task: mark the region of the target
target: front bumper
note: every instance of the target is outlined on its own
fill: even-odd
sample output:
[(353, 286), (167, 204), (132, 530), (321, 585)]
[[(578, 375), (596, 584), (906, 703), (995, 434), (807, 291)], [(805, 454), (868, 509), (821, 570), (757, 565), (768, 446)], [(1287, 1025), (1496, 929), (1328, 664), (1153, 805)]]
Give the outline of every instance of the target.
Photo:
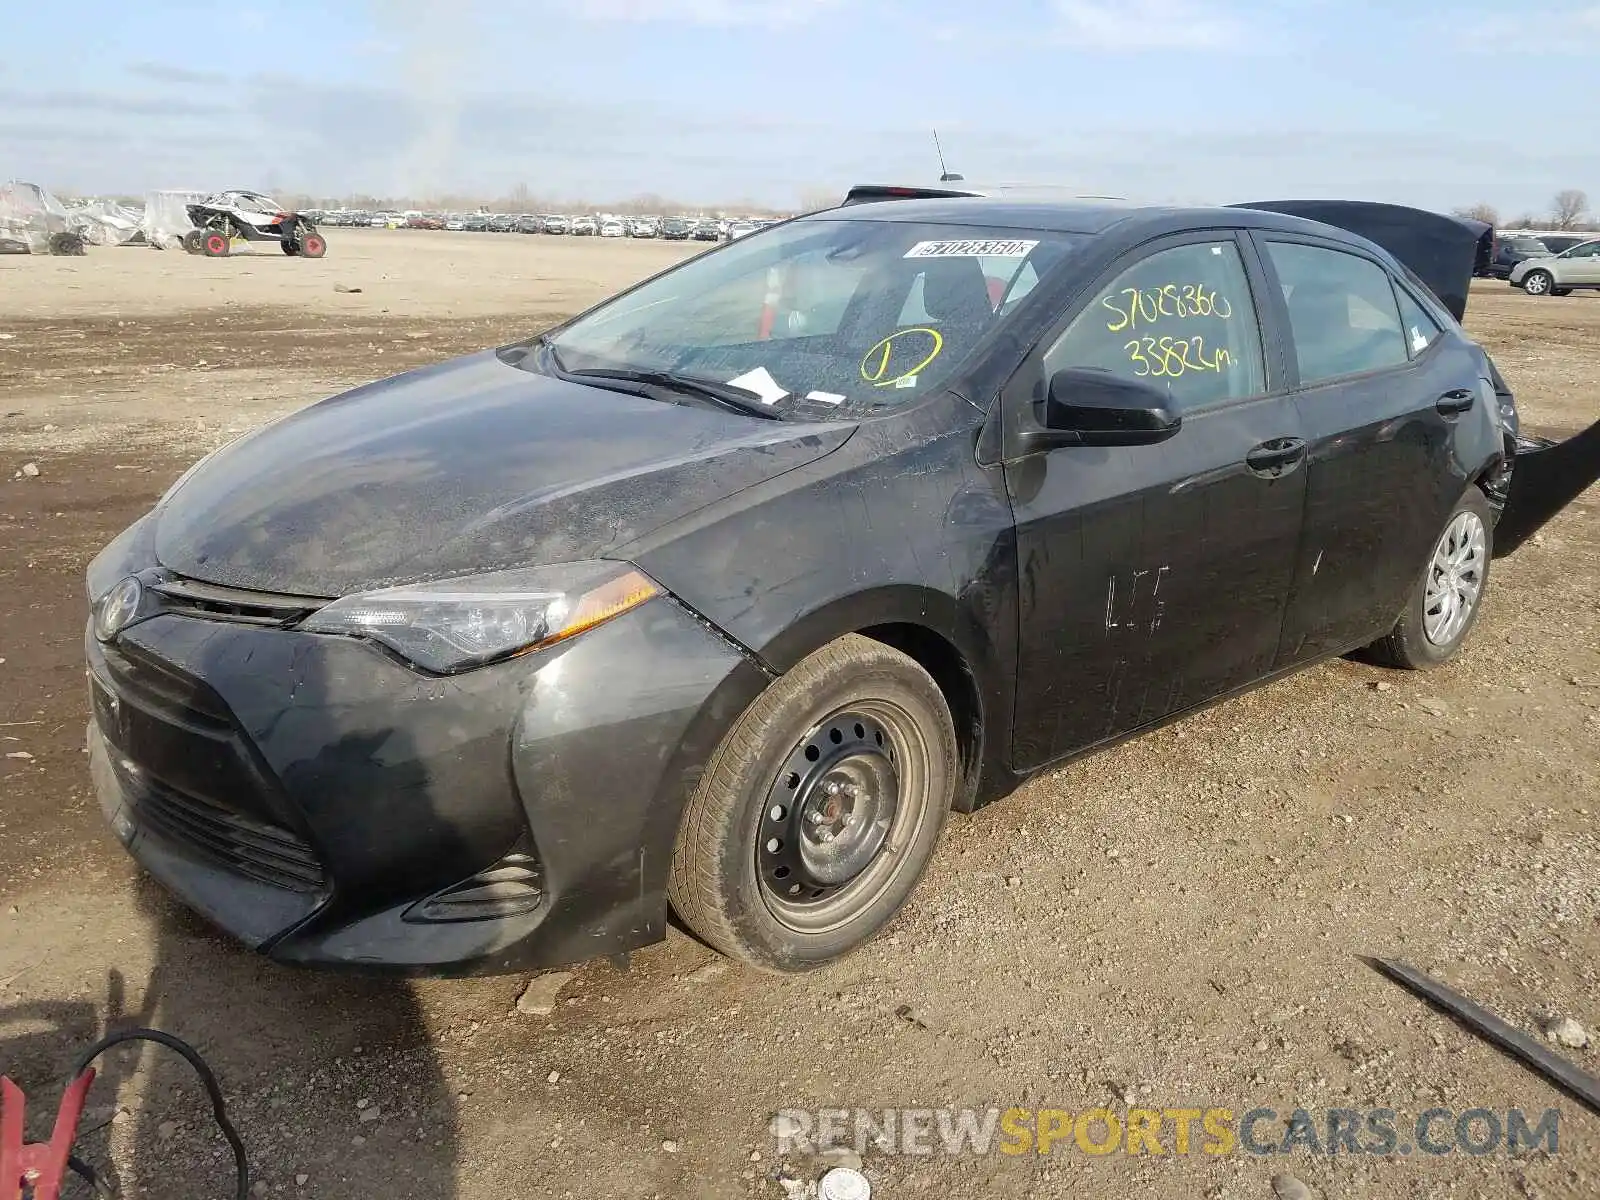
[[(554, 966), (627, 951), (664, 937), (666, 875), (682, 806), (721, 735), (768, 680), (756, 664), (677, 603), (662, 597), (558, 647), (449, 678), (430, 677), (357, 640), (165, 612), (130, 626), (109, 647), (85, 635), (93, 704), (88, 744), (94, 781), (106, 818), (131, 854), (185, 902), (248, 946), (285, 962), (441, 974), (491, 973)], [(511, 861), (522, 874), (520, 901), (488, 917), (436, 902), (502, 874)]]

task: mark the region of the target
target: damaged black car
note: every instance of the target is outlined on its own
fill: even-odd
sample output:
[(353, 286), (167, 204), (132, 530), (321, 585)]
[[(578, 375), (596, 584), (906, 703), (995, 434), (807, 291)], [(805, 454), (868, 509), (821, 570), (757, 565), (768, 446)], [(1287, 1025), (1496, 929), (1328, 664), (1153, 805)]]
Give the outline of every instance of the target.
[(134, 857), (183, 900), (249, 946), (284, 962), (446, 973), (522, 970), (623, 953), (663, 938), (670, 912), (717, 950), (774, 971), (813, 969), (865, 943), (907, 902), (952, 811), (973, 811), (1036, 773), (1329, 657), (1363, 649), (1398, 667), (1430, 668), (1456, 655), (1483, 609), (1493, 557), (1521, 541), (1600, 474), (1600, 427), (1561, 445), (1518, 443), (1511, 391), (1459, 324), (1482, 232), (1422, 213), (1365, 206), (1293, 216), (1293, 205), (1190, 209), (907, 194), (801, 217), (693, 259), (538, 337), (354, 389), (261, 428), (200, 461), (89, 567), (90, 764), (107, 820)]

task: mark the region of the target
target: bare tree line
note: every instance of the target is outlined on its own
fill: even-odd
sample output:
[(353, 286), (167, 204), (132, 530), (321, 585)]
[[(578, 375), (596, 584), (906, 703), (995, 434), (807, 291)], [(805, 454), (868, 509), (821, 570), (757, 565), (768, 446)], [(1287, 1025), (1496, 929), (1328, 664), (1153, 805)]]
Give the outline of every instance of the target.
[[(688, 213), (709, 216), (779, 217), (795, 212), (812, 212), (836, 206), (844, 196), (830, 189), (806, 188), (800, 195), (798, 205), (784, 210), (749, 199), (717, 204), (686, 201), (646, 192), (623, 200), (600, 201), (538, 193), (521, 183), (499, 198), (470, 192), (415, 196), (384, 196), (362, 193), (333, 196), (301, 192), (281, 193), (276, 197), (290, 209), (348, 209), (370, 211), (427, 211), (466, 212), (483, 210), (496, 213), (609, 212), (625, 215)], [(1497, 206), (1482, 202), (1455, 209), (1455, 215), (1482, 221), (1498, 228), (1537, 228), (1578, 231), (1600, 230), (1600, 214), (1591, 213), (1588, 195), (1581, 189), (1563, 189), (1552, 198), (1548, 215), (1525, 212), (1504, 221)], [(109, 197), (134, 206), (143, 203), (143, 196), (128, 195)], [(62, 199), (74, 199), (70, 192), (57, 192)]]
[(1498, 210), (1492, 205), (1480, 203), (1456, 210), (1456, 215), (1482, 221), (1498, 228), (1546, 228), (1552, 230), (1583, 231), (1599, 228), (1596, 224), (1585, 222), (1590, 213), (1589, 201), (1585, 192), (1579, 189), (1563, 189), (1552, 198), (1550, 213), (1546, 216), (1524, 213), (1511, 220), (1502, 221)]
[(747, 198), (723, 204), (692, 202), (647, 192), (620, 200), (598, 201), (583, 197), (562, 197), (537, 192), (520, 183), (504, 196), (490, 197), (480, 193), (454, 193), (420, 196), (382, 196), (371, 194), (352, 194), (338, 197), (303, 193), (284, 193), (274, 197), (291, 209), (320, 209), (341, 208), (368, 211), (426, 211), (461, 212), (484, 211), (507, 214), (612, 212), (621, 215), (649, 215), (670, 214), (780, 216), (782, 211)]

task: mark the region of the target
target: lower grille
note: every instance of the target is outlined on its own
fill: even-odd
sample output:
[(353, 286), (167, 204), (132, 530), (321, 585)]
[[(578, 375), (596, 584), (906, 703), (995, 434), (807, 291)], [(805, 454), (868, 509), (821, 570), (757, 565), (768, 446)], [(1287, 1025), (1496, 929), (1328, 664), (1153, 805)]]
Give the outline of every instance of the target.
[(433, 894), (409, 908), (402, 919), (415, 923), (444, 923), (504, 919), (534, 912), (545, 900), (542, 862), (533, 854), (520, 849), (506, 854), (497, 863), (469, 878)]
[(310, 846), (291, 831), (224, 808), (155, 780), (129, 759), (113, 752), (115, 768), (125, 787), (125, 794), (137, 819), (161, 835), (241, 875), (269, 885), (301, 893), (325, 892), (328, 882), (323, 867)]

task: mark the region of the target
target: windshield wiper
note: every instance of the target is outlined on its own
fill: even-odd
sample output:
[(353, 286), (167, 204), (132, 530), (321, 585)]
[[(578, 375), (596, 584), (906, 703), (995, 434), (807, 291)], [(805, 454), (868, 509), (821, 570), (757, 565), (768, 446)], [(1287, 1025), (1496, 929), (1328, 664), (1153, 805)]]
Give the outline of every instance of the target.
[(668, 371), (624, 368), (596, 368), (566, 371), (568, 375), (576, 379), (612, 380), (696, 396), (730, 410), (768, 420), (782, 420), (781, 415), (742, 388)]

